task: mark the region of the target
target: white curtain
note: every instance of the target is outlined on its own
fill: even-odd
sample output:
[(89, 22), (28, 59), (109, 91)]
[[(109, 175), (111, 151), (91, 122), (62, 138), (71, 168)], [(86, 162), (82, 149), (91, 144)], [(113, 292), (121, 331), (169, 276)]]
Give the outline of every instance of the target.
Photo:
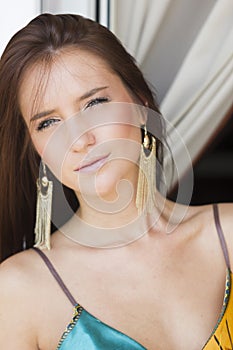
[[(159, 28), (165, 14), (168, 9), (169, 5), (172, 0), (158, 0), (154, 1), (146, 0), (129, 0), (124, 2), (116, 0), (111, 2), (113, 7), (112, 14), (112, 23), (111, 28), (122, 40), (130, 53), (135, 57), (136, 57), (138, 62), (143, 62), (143, 60), (147, 54), (152, 42), (156, 38), (156, 34)], [(118, 24), (115, 23), (117, 18)]]
[[(179, 131), (188, 149), (192, 159), (196, 159), (195, 158), (214, 132), (232, 105), (233, 103), (233, 1), (225, 0), (219, 0), (216, 4), (205, 23), (187, 55), (174, 81), (162, 102), (161, 109), (163, 113)], [(182, 152), (174, 139), (172, 145), (174, 152), (182, 157)], [(182, 171), (186, 171), (186, 164), (181, 164)]]
[(82, 15), (90, 18), (95, 19), (96, 5), (96, 1), (94, 0), (78, 0), (80, 1), (74, 0), (41, 0), (42, 6), (42, 12), (49, 12), (54, 14), (63, 13), (74, 13)]
[(112, 29), (135, 57), (146, 77), (157, 88), (162, 114), (175, 126), (177, 133), (170, 127), (169, 132), (171, 148), (177, 161), (180, 175), (184, 174), (189, 164), (183, 155), (183, 145), (177, 140), (179, 134), (185, 143), (193, 161), (203, 148), (221, 122), (233, 103), (233, 0), (139, 0), (130, 1), (116, 0), (111, 2), (113, 6), (112, 19)]

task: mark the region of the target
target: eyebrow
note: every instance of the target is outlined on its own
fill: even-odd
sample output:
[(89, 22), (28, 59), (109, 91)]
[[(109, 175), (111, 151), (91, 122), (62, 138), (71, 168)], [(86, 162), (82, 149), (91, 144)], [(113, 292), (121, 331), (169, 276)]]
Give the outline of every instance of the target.
[(54, 112), (56, 110), (47, 110), (49, 111), (44, 111), (37, 114), (33, 116), (30, 120), (30, 122), (40, 119)]
[[(82, 101), (92, 96), (98, 92), (107, 88), (109, 87), (107, 86), (102, 86), (104, 87), (100, 87), (94, 88), (87, 92), (77, 99), (77, 101)], [(32, 122), (36, 120), (40, 119), (50, 114), (55, 112), (54, 108), (53, 110), (49, 110), (41, 112), (38, 113), (31, 117), (30, 122)]]
[(96, 93), (104, 89), (108, 88), (108, 86), (105, 86), (101, 87), (95, 88), (89, 91), (83, 95), (79, 98), (78, 97), (78, 101), (82, 101), (90, 97)]

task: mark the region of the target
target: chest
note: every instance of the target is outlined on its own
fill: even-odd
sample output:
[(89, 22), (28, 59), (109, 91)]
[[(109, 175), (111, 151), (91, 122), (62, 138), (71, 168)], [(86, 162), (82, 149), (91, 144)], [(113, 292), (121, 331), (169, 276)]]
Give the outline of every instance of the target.
[(221, 312), (225, 286), (225, 279), (219, 276), (219, 285), (213, 275), (208, 277), (188, 273), (184, 272), (177, 276), (175, 272), (171, 275), (156, 276), (147, 272), (128, 281), (128, 285), (119, 281), (112, 282), (111, 287), (104, 286), (105, 296), (104, 301), (98, 294), (94, 302), (89, 301), (88, 310), (95, 310), (94, 315), (102, 321), (136, 340), (149, 350), (172, 349), (186, 350), (189, 343), (189, 350), (202, 349), (212, 332), (216, 324)]
[[(221, 274), (217, 275), (193, 270), (191, 274), (188, 269), (177, 266), (173, 269), (169, 263), (166, 268), (162, 269), (151, 266), (137, 268), (137, 273), (133, 273), (131, 269), (126, 267), (114, 274), (96, 270), (88, 274), (80, 274), (78, 280), (70, 280), (71, 289), (78, 302), (89, 312), (104, 323), (120, 331), (136, 340), (149, 350), (187, 349), (187, 344), (191, 344), (188, 349), (201, 349), (210, 335), (216, 323), (221, 310), (225, 284)], [(53, 343), (55, 349), (62, 332), (72, 317), (72, 308), (68, 306), (66, 298), (60, 294), (56, 296), (53, 290), (54, 298), (46, 307), (51, 311), (44, 322), (44, 333), (53, 326), (54, 331), (42, 342), (42, 350), (50, 349)]]

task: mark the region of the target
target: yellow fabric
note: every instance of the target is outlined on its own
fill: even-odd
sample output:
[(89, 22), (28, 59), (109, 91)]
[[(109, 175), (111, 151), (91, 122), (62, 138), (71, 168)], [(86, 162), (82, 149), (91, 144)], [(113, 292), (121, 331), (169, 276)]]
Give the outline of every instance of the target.
[(226, 283), (225, 296), (223, 305), (223, 309), (216, 326), (211, 336), (206, 344), (202, 350), (233, 350), (233, 295), (231, 285), (232, 287), (232, 273), (228, 269)]

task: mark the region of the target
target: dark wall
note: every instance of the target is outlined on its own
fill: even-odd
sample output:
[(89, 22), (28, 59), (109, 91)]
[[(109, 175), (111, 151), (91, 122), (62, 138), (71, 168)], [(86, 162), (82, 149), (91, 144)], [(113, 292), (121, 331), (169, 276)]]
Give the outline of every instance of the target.
[[(215, 135), (214, 139), (194, 166), (193, 170), (194, 174), (194, 184), (193, 193), (190, 204), (195, 205), (219, 202), (233, 202), (233, 115), (232, 115), (222, 129)], [(172, 200), (176, 200), (176, 190), (169, 196)], [(185, 186), (187, 175), (182, 180), (182, 182)]]

